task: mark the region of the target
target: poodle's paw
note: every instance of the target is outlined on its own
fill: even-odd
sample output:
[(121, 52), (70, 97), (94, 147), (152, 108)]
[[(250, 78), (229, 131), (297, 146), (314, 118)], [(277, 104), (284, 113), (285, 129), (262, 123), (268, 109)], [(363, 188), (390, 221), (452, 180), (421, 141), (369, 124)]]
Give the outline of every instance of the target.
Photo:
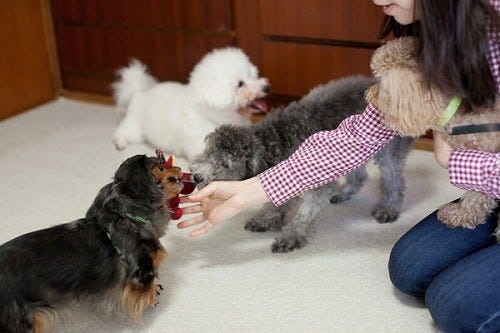
[(247, 230), (254, 232), (264, 232), (269, 230), (269, 225), (264, 224), (260, 223), (260, 221), (253, 219), (251, 219), (245, 224), (244, 229)]
[(340, 191), (336, 191), (336, 192), (332, 194), (329, 198), (330, 203), (334, 204), (349, 200), (351, 198), (351, 194), (347, 194)]
[(399, 211), (393, 208), (390, 208), (386, 206), (382, 205), (378, 206), (377, 205), (373, 211), (372, 210), (372, 215), (376, 220), (377, 222), (382, 223), (388, 223), (393, 222), (397, 220), (399, 216)]
[(479, 214), (473, 214), (469, 209), (464, 209), (463, 205), (459, 202), (452, 202), (442, 206), (438, 209), (437, 216), (440, 221), (444, 224), (452, 228), (461, 227), (470, 229), (474, 229), (478, 225), (484, 222), (485, 217), (485, 213)]
[(265, 219), (262, 217), (255, 217), (247, 221), (244, 227), (245, 230), (248, 230), (254, 232), (277, 231), (281, 230), (281, 229), (283, 225), (283, 221), (279, 219), (277, 220), (273, 220)]
[(126, 139), (122, 137), (116, 136), (114, 137), (113, 138), (113, 142), (117, 150), (122, 150), (126, 148), (128, 144)]
[(295, 249), (299, 249), (303, 247), (307, 242), (306, 237), (302, 236), (296, 236), (294, 237), (280, 237), (276, 238), (275, 242), (273, 243), (271, 248), (273, 253), (284, 253), (292, 251)]

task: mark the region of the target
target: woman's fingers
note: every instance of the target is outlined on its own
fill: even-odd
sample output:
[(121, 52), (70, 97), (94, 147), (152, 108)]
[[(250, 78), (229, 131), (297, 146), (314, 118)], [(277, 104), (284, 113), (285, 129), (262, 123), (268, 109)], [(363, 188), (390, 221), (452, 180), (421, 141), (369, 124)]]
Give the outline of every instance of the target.
[(195, 230), (189, 233), (190, 237), (194, 237), (193, 238), (205, 233), (209, 232), (214, 226), (209, 222), (207, 222), (203, 227)]
[(202, 215), (200, 215), (195, 217), (178, 223), (177, 226), (178, 229), (182, 229), (187, 228), (194, 225), (198, 224), (206, 220), (204, 216)]
[(190, 206), (182, 207), (183, 216), (185, 214), (190, 214), (201, 213), (203, 210), (201, 205), (192, 205)]
[(179, 203), (182, 204), (186, 203), (190, 203), (193, 201), (189, 200), (189, 196), (181, 196), (179, 197), (180, 201)]
[(215, 193), (217, 187), (215, 182), (209, 184), (195, 193), (190, 195), (189, 196), (188, 198), (189, 202), (198, 202), (205, 198), (209, 197)]

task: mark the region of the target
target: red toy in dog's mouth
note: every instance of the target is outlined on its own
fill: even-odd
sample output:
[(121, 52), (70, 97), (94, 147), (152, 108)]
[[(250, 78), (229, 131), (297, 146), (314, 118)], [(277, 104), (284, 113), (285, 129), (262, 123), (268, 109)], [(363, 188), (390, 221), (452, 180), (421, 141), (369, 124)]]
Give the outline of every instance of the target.
[[(178, 181), (182, 183), (183, 187), (180, 194), (186, 195), (192, 193), (196, 187), (196, 183), (191, 180), (191, 174), (183, 172), (181, 179), (174, 181)], [(182, 215), (182, 210), (179, 206), (180, 201), (179, 194), (169, 200), (169, 207), (172, 214), (171, 219), (178, 220)], [(156, 149), (156, 154), (160, 162), (161, 167), (166, 168), (170, 168), (174, 166), (174, 156), (169, 156), (168, 160), (160, 149)]]

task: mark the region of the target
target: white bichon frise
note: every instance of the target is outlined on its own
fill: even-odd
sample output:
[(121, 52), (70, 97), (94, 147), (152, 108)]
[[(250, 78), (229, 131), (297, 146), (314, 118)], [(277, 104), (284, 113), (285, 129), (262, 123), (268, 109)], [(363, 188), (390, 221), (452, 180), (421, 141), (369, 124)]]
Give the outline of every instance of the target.
[(125, 111), (125, 116), (114, 133), (113, 141), (118, 150), (124, 149), (128, 144), (146, 142), (171, 154), (182, 156), (190, 160), (204, 149), (204, 137), (221, 124), (250, 124), (250, 108), (265, 112), (267, 107), (261, 99), (268, 93), (269, 87), (267, 79), (258, 77), (258, 70), (249, 60), (246, 54), (238, 48), (228, 47), (211, 51), (196, 65), (191, 73), (187, 84), (176, 82), (159, 82), (147, 72), (146, 66), (134, 59), (129, 66), (119, 70), (120, 81), (113, 83), (114, 96), (119, 110)]

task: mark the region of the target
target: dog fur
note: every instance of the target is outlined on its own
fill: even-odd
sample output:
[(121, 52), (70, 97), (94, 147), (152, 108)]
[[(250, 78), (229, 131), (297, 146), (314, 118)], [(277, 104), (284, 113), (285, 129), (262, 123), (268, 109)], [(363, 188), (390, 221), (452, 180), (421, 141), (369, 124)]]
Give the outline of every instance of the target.
[[(195, 181), (202, 187), (214, 180), (240, 180), (250, 178), (288, 158), (308, 136), (321, 131), (335, 129), (345, 117), (363, 112), (367, 104), (364, 98), (365, 91), (373, 82), (370, 78), (359, 76), (353, 76), (325, 84), (314, 89), (303, 98), (285, 107), (274, 110), (268, 114), (264, 120), (249, 126), (235, 126), (223, 125), (207, 136), (205, 149), (190, 166)], [(267, 205), (254, 217), (246, 223), (245, 228), (252, 231), (282, 230), (271, 247), (273, 252), (286, 252), (303, 247), (306, 243), (316, 217), (329, 204), (346, 200), (359, 191), (367, 177), (366, 168), (362, 166), (345, 176), (345, 183), (336, 181), (316, 189), (308, 191), (277, 208), (271, 204)], [(397, 219), (400, 213), (404, 193), (405, 183), (403, 175), (404, 162), (414, 139), (397, 137), (375, 156), (375, 162), (381, 169), (381, 200), (374, 209), (372, 214), (379, 223), (391, 222)]]
[[(465, 110), (466, 106), (462, 105), (455, 115), (443, 127), (437, 124), (452, 97), (444, 94), (435, 87), (427, 85), (423, 78), (416, 56), (416, 40), (410, 36), (393, 40), (376, 50), (372, 58), (371, 67), (378, 82), (367, 91), (367, 100), (378, 106), (382, 113), (382, 118), (385, 125), (403, 135), (420, 136), (431, 129), (442, 133), (444, 138), (453, 149), (473, 149), (490, 152), (500, 152), (500, 132), (489, 132), (458, 135), (451, 135), (451, 130), (457, 126), (475, 124), (500, 123), (500, 101), (497, 95), (495, 104), (489, 108), (478, 108), (472, 113)], [(451, 227), (459, 227), (472, 228), (485, 221), (486, 216), (492, 212), (497, 206), (496, 200), (480, 192), (467, 191), (459, 201), (446, 204), (439, 208), (438, 217), (443, 223)], [(497, 237), (500, 241), (500, 227), (496, 231)]]
[(265, 105), (260, 99), (266, 95), (269, 90), (268, 79), (258, 77), (258, 70), (250, 61), (247, 56), (240, 48), (228, 47), (229, 48), (216, 49), (204, 56), (191, 72), (188, 83), (168, 82), (158, 83), (156, 79), (147, 73), (146, 66), (136, 60), (132, 61), (129, 67), (123, 68), (118, 72), (120, 79), (113, 84), (114, 96), (119, 109), (125, 112), (125, 116), (114, 133), (113, 141), (118, 150), (125, 149), (128, 144), (146, 142), (169, 153), (191, 159), (203, 150), (203, 141), (206, 135), (222, 124), (250, 124), (250, 109), (265, 110)]
[(72, 303), (91, 303), (93, 308), (101, 303), (103, 310), (121, 309), (136, 321), (140, 321), (145, 307), (151, 307), (157, 304), (157, 296), (162, 288), (154, 282), (158, 267), (167, 254), (159, 241), (170, 218), (167, 202), (181, 191), (183, 186), (178, 180), (183, 176), (180, 168), (162, 168), (160, 158), (137, 155), (124, 161), (115, 173), (114, 180), (102, 188), (84, 217), (75, 221), (22, 235), (0, 246), (0, 332), (24, 333), (29, 332), (45, 332), (52, 328), (57, 314)]

